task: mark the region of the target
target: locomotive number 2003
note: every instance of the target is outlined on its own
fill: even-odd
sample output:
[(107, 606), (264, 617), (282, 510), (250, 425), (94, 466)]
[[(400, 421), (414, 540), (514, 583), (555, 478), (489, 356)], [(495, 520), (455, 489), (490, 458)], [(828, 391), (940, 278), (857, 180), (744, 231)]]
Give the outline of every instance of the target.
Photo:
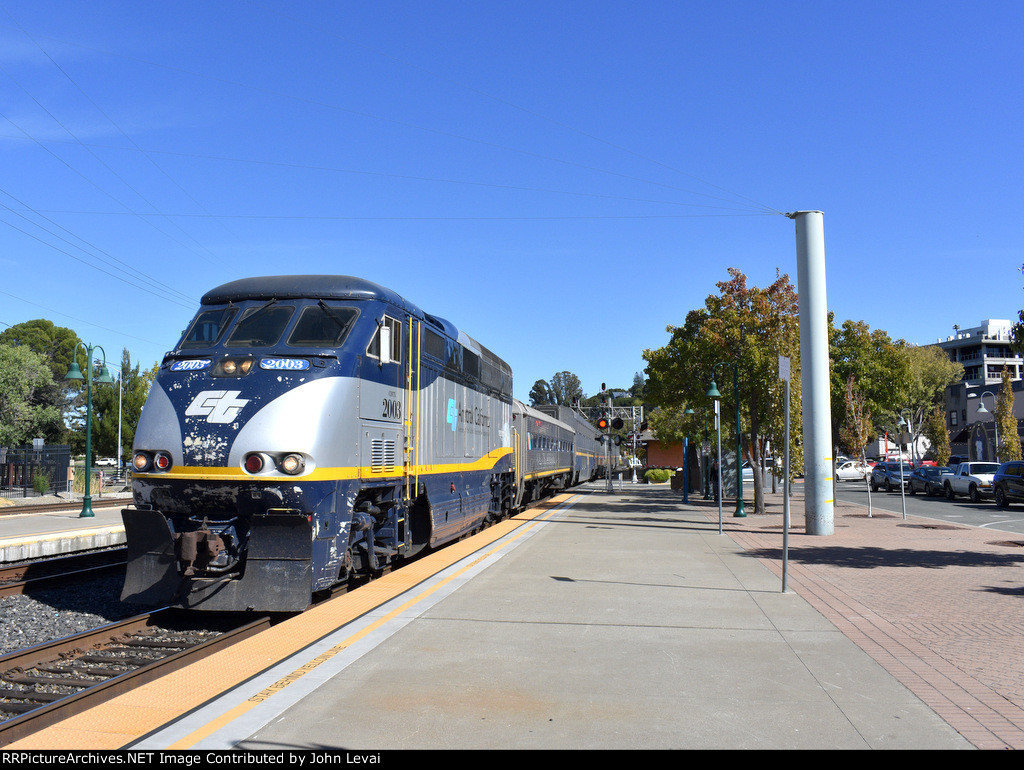
[(382, 417), (385, 419), (400, 420), (402, 417), (402, 405), (400, 401), (393, 399), (385, 398), (382, 403), (383, 407), (382, 412)]

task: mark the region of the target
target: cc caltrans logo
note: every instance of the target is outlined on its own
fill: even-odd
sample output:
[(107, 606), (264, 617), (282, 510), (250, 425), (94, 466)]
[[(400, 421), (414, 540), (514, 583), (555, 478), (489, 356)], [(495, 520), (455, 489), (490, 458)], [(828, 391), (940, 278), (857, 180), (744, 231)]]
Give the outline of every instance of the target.
[(229, 423), (236, 419), (239, 413), (250, 400), (236, 398), (242, 391), (216, 390), (200, 392), (193, 400), (185, 411), (185, 416), (201, 417), (205, 416), (208, 423)]

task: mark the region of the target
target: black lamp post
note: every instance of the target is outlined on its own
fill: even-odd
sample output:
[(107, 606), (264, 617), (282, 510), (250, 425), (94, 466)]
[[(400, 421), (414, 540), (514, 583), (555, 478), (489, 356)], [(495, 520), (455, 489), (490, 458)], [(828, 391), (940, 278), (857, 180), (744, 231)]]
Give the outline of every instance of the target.
[[(684, 433), (683, 440), (683, 462), (682, 466), (683, 472), (683, 503), (688, 505), (689, 481), (688, 454), (688, 433)], [(690, 407), (683, 411), (686, 418), (691, 416), (695, 413)]]
[[(98, 384), (112, 384), (113, 382), (108, 370), (105, 359), (105, 352), (102, 347), (87, 345), (79, 341), (76, 346), (70, 368), (64, 380), (81, 382), (84, 378), (86, 383), (87, 397), (86, 432), (85, 476), (85, 493), (80, 517), (94, 517), (91, 502), (91, 471), (92, 463), (91, 440), (92, 405), (93, 357), (93, 350), (100, 350), (103, 354), (103, 361), (101, 371), (97, 379)], [(77, 363), (76, 356), (79, 347), (83, 347), (87, 354), (87, 369), (84, 377)]]
[(732, 367), (734, 376), (734, 389), (736, 432), (736, 469), (737, 499), (734, 517), (746, 517), (743, 499), (742, 470), (741, 432), (738, 375), (738, 367), (737, 363), (719, 362), (713, 366), (711, 386), (706, 394), (708, 398), (721, 399), (714, 377), (718, 366), (725, 365)]

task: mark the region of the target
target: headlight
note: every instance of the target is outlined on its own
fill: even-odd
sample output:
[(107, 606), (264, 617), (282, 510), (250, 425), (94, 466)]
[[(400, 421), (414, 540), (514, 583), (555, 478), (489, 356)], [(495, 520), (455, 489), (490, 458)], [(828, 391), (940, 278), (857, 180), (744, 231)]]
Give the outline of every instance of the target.
[(246, 472), (256, 475), (275, 470), (288, 475), (297, 475), (303, 473), (306, 469), (306, 458), (300, 453), (288, 453), (284, 454), (259, 452), (253, 452), (246, 455), (243, 461), (243, 467)]
[(248, 374), (251, 370), (254, 364), (255, 359), (251, 356), (237, 356), (222, 359), (216, 363), (210, 373), (210, 377), (242, 377)]
[(134, 455), (132, 461), (133, 468), (139, 472), (163, 472), (168, 470), (172, 467), (173, 463), (170, 453), (166, 451), (137, 451)]

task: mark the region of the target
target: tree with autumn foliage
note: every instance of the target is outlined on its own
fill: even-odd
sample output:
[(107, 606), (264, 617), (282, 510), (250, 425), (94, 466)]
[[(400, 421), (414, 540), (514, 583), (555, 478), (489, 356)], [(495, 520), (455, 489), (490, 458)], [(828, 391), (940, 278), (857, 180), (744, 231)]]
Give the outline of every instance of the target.
[[(707, 297), (703, 308), (689, 312), (682, 327), (667, 327), (671, 337), (666, 347), (643, 351), (647, 366), (647, 404), (678, 415), (688, 406), (693, 409), (710, 408), (706, 394), (714, 375), (722, 395), (722, 436), (735, 435), (734, 415), (732, 366), (736, 363), (739, 373), (739, 394), (743, 441), (742, 454), (755, 468), (759, 466), (767, 444), (781, 449), (784, 442), (784, 387), (778, 378), (780, 355), (791, 359), (790, 405), (791, 468), (798, 469), (803, 465), (799, 438), (802, 433), (800, 416), (798, 296), (787, 275), (777, 273), (775, 281), (764, 289), (748, 286), (747, 277), (736, 268), (729, 268), (729, 280), (717, 283), (719, 294)], [(762, 475), (754, 473), (754, 513), (764, 513), (764, 493)], [(693, 419), (688, 430), (695, 433), (699, 421)]]
[(1001, 461), (1020, 460), (1022, 452), (1016, 417), (1014, 413), (1014, 396), (1012, 388), (1012, 376), (1008, 368), (1004, 366), (1002, 372), (1002, 386), (996, 400), (994, 415), (998, 428), (1000, 441), (997, 450), (997, 455)]

